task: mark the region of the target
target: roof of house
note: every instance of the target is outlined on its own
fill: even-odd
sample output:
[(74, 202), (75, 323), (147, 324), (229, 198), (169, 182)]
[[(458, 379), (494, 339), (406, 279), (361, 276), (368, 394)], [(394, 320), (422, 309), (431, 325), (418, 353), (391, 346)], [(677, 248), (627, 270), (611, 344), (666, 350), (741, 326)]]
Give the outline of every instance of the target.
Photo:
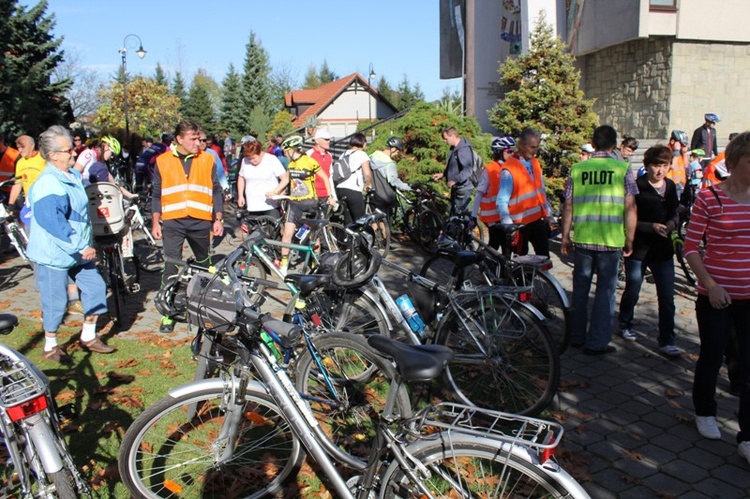
[[(294, 90), (284, 95), (285, 103), (285, 107), (290, 108), (302, 104), (309, 104), (308, 108), (293, 121), (294, 125), (298, 127), (303, 126), (309, 117), (320, 114), (327, 107), (347, 88), (356, 80), (362, 85), (367, 88), (369, 82), (356, 72), (311, 90)], [(371, 91), (376, 98), (380, 100), (385, 100), (374, 87), (370, 87)]]

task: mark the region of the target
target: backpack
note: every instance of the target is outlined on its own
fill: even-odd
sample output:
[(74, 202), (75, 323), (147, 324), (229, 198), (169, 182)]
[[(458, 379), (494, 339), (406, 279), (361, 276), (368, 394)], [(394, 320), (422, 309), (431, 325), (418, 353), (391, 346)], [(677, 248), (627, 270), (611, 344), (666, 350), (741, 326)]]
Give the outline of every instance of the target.
[(331, 166), (331, 175), (335, 186), (337, 186), (351, 177), (352, 173), (350, 162), (351, 154), (348, 150), (340, 156)]
[[(471, 150), (472, 154), (472, 173), (470, 177), (470, 181), (475, 188), (478, 184), (481, 173), (484, 168), (484, 163), (480, 155), (476, 151), (473, 147), (469, 146)], [(459, 161), (458, 164), (460, 170), (463, 170), (463, 167)], [(456, 154), (456, 158), (458, 161), (457, 149), (453, 152)]]
[(396, 199), (396, 193), (393, 187), (389, 183), (385, 175), (381, 173), (381, 169), (372, 171), (374, 193), (375, 197), (384, 204), (391, 205), (395, 203)]

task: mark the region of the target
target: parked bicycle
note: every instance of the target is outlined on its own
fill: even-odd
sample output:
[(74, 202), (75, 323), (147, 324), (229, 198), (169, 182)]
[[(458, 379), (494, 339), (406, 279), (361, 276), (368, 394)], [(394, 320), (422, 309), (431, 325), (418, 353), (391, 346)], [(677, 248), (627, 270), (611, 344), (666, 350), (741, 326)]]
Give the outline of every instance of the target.
[[(262, 337), (262, 331), (272, 331), (287, 341), (294, 341), (300, 329), (260, 315), (248, 302), (238, 275), (228, 272), (229, 288), (234, 292), (239, 361), (220, 378), (194, 382), (171, 390), (168, 396), (147, 409), (128, 429), (117, 460), (122, 480), (135, 497), (261, 497), (281, 493), (285, 482), (296, 474), (306, 449), (338, 498), (397, 497), (589, 497), (583, 489), (551, 458), (564, 433), (560, 424), (457, 404), (439, 404), (425, 408), (413, 415), (396, 410), (396, 401), (405, 383), (430, 381), (439, 375), (453, 354), (450, 349), (438, 346), (409, 346), (375, 335), (367, 343), (394, 361), (398, 371), (389, 387), (367, 460), (354, 460), (329, 440), (317, 419)], [(351, 460), (356, 474), (346, 481), (335, 467), (336, 462), (348, 465)], [(185, 409), (189, 404), (199, 404), (200, 410), (189, 420)]]
[[(5, 497), (75, 499), (81, 497), (90, 497), (89, 487), (76, 468), (69, 453), (60, 429), (60, 416), (67, 418), (74, 414), (73, 405), (58, 407), (50, 391), (48, 378), (28, 358), (4, 343), (0, 343), (0, 379), (2, 386), (0, 393), (0, 431), (7, 456), (0, 479), (0, 496)], [(10, 334), (19, 321), (11, 314), (0, 314), (0, 335)]]

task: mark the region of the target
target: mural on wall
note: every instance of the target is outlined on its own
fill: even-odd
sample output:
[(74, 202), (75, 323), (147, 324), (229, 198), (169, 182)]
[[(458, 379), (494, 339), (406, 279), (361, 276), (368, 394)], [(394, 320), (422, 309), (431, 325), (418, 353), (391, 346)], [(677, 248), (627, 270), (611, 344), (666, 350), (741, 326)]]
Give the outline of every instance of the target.
[(521, 4), (521, 0), (502, 0), (502, 15), (500, 27), (501, 29), (501, 39), (510, 43), (509, 55), (517, 55), (521, 53)]
[(568, 35), (567, 40), (567, 44), (571, 53), (575, 52), (575, 46), (577, 41), (577, 37), (582, 18), (582, 14), (585, 0), (566, 0), (566, 7), (567, 31)]

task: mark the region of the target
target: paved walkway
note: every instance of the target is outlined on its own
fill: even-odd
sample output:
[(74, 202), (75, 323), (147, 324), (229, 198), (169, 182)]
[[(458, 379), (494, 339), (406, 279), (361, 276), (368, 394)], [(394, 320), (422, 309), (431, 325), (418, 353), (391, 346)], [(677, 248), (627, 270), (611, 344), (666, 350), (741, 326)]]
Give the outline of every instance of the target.
[[(563, 423), (567, 433), (558, 456), (565, 468), (574, 475), (595, 498), (702, 497), (737, 498), (750, 496), (750, 465), (737, 455), (735, 445), (737, 398), (728, 394), (725, 369), (720, 377), (717, 393), (722, 440), (716, 441), (702, 439), (694, 428), (691, 395), (693, 370), (699, 346), (693, 306), (693, 292), (678, 268), (676, 304), (677, 345), (687, 353), (678, 360), (668, 360), (656, 352), (656, 296), (653, 284), (644, 284), (636, 315), (635, 329), (639, 332), (639, 340), (633, 343), (614, 338), (617, 353), (602, 357), (587, 356), (572, 348), (562, 356), (563, 368), (560, 392), (553, 402), (552, 415)], [(0, 310), (29, 318), (39, 318), (39, 297), (33, 288), (33, 279), (30, 269), (11, 253), (0, 256)], [(126, 310), (132, 325), (122, 336), (152, 332), (157, 335), (159, 316), (153, 308), (152, 300), (159, 283), (159, 274), (142, 274), (145, 301), (136, 296), (126, 301)], [(405, 244), (394, 252), (394, 258), (417, 269), (423, 258), (413, 246)], [(555, 257), (555, 266), (553, 271), (566, 289), (571, 290), (572, 265)], [(217, 254), (227, 254), (239, 241), (229, 236), (217, 249)], [(188, 335), (185, 325), (178, 325), (173, 337)]]

